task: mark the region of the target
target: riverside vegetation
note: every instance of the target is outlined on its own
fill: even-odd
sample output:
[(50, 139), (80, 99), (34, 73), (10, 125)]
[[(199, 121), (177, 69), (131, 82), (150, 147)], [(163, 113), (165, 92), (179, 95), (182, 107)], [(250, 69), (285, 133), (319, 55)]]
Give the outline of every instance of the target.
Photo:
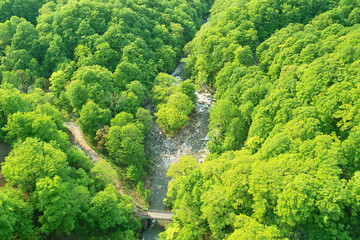
[[(131, 198), (118, 194), (112, 181), (117, 174), (131, 187), (138, 190), (146, 198), (148, 194), (144, 189), (143, 177), (151, 167), (145, 155), (143, 141), (153, 121), (149, 111), (143, 108), (151, 97), (156, 95), (159, 104), (159, 124), (166, 127), (166, 121), (181, 112), (181, 123), (173, 122), (165, 129), (171, 132), (186, 124), (187, 115), (192, 111), (189, 101), (193, 96), (194, 85), (188, 81), (171, 92), (166, 89), (168, 76), (181, 56), (184, 44), (193, 38), (203, 22), (203, 18), (213, 2), (205, 0), (195, 1), (178, 0), (174, 1), (98, 0), (0, 0), (0, 6), (0, 130), (0, 140), (11, 145), (12, 149), (2, 166), (1, 172), (7, 182), (0, 190), (0, 239), (48, 239), (61, 238), (67, 235), (74, 239), (138, 239), (141, 228), (140, 220), (133, 217), (133, 204)], [(62, 124), (68, 116), (77, 119), (82, 130), (92, 144), (107, 156), (109, 163), (101, 161), (93, 166), (87, 157), (72, 146)]]
[[(358, 239), (360, 235), (359, 219), (360, 209), (360, 127), (360, 83), (359, 79), (360, 47), (360, 2), (355, 0), (150, 0), (0, 0), (0, 140), (10, 144), (12, 148), (0, 171), (8, 183), (0, 189), (0, 239), (43, 239), (68, 237), (76, 239), (137, 239), (141, 228), (140, 221), (133, 216), (133, 204), (130, 198), (119, 194), (111, 182), (117, 174), (146, 197), (143, 180), (152, 167), (146, 157), (143, 141), (152, 123), (152, 116), (144, 107), (150, 100), (155, 106), (157, 123), (170, 137), (187, 124), (195, 102), (195, 86), (207, 85), (215, 90), (216, 103), (210, 113), (209, 154), (202, 165), (191, 156), (184, 156), (168, 170), (170, 180), (166, 204), (174, 209), (174, 220), (161, 235), (162, 239)], [(68, 116), (76, 118), (82, 130), (99, 150), (108, 157), (109, 166), (92, 165), (88, 158), (71, 145), (62, 124)], [(185, 49), (186, 72), (191, 79), (178, 84), (170, 74)], [(211, 14), (209, 20), (197, 34), (209, 9)]]
[(186, 45), (188, 75), (199, 85), (206, 84), (216, 89), (216, 102), (210, 114), (209, 155), (201, 165), (193, 157), (184, 157), (169, 169), (168, 174), (172, 179), (169, 183), (167, 204), (175, 210), (174, 220), (161, 235), (161, 239), (339, 239), (359, 239), (360, 189), (359, 185), (360, 133), (360, 81), (359, 77), (360, 49), (359, 1), (339, 1), (317, 0), (313, 1), (261, 0), (244, 1), (228, 0), (216, 0), (212, 8), (209, 21), (190, 43)]

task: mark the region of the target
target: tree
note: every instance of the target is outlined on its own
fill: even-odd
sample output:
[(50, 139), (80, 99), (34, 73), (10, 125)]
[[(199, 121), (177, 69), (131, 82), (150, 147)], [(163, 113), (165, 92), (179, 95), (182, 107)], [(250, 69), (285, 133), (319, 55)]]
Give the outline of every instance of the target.
[(20, 191), (14, 189), (8, 188), (2, 188), (0, 192), (0, 215), (2, 216), (0, 220), (0, 237), (3, 239), (13, 239), (14, 237), (23, 239), (32, 237), (34, 234), (34, 227), (32, 223), (33, 214), (34, 210), (30, 204), (24, 200), (22, 195)]
[(153, 121), (153, 119), (151, 115), (149, 110), (142, 108), (138, 108), (138, 109), (135, 116), (136, 116), (136, 119), (135, 123), (137, 127), (141, 130), (144, 136), (146, 136), (149, 131), (152, 127)]
[(44, 103), (46, 104), (40, 104), (36, 106), (36, 108), (35, 112), (41, 114), (41, 113), (46, 115), (50, 117), (55, 123), (58, 129), (60, 129), (62, 128), (62, 124), (64, 120), (62, 115), (60, 111), (55, 107), (48, 102)]
[(229, 124), (233, 118), (238, 116), (239, 115), (239, 111), (235, 105), (230, 101), (228, 99), (224, 99), (217, 102), (210, 113), (211, 114), (210, 118), (211, 118), (209, 125), (210, 130), (214, 132), (217, 132), (220, 136), (226, 132), (226, 129)]
[(0, 7), (0, 12), (1, 18), (0, 22), (3, 22), (8, 19), (12, 16), (16, 16), (24, 18), (34, 24), (36, 24), (36, 18), (38, 15), (38, 11), (41, 6), (44, 2), (43, 0), (27, 0), (23, 1), (16, 0), (12, 1), (5, 1), (1, 2)]
[(54, 231), (60, 233), (64, 232), (68, 234), (74, 229), (75, 225), (77, 211), (73, 204), (75, 203), (72, 198), (72, 190), (70, 185), (68, 182), (64, 182), (59, 176), (55, 176), (52, 178), (46, 177), (38, 180), (36, 184), (36, 189), (34, 193), (34, 197), (38, 203), (37, 208), (42, 214), (39, 218), (39, 221), (41, 225), (40, 230), (42, 233), (49, 234)]
[(107, 135), (107, 139), (105, 144), (110, 156), (115, 159), (121, 161), (121, 150), (120, 148), (122, 140), (121, 137), (121, 127), (119, 126), (112, 126), (109, 130), (108, 134)]
[(208, 135), (210, 136), (211, 140), (209, 147), (212, 152), (220, 153), (220, 152), (232, 149), (239, 149), (245, 140), (247, 135), (247, 129), (248, 127), (236, 105), (226, 98), (220, 100), (216, 102), (210, 113), (210, 118), (209, 127), (210, 131)]
[(158, 60), (157, 63), (159, 71), (164, 72), (170, 72), (175, 68), (176, 64), (175, 60), (176, 55), (175, 51), (170, 47), (172, 46), (164, 45), (157, 49), (156, 55)]
[(108, 69), (113, 72), (115, 69), (118, 63), (119, 59), (118, 53), (110, 47), (109, 43), (105, 42), (96, 46), (96, 52), (94, 53), (94, 57), (96, 64), (97, 64)]
[(168, 100), (166, 104), (160, 104), (158, 112), (154, 114), (158, 118), (156, 121), (162, 129), (168, 132), (172, 135), (182, 127), (186, 126), (188, 123), (188, 115), (192, 112), (194, 108), (194, 104), (188, 96), (183, 93), (175, 93), (170, 95)]
[(7, 71), (3, 72), (3, 82), (6, 83), (13, 85), (13, 86), (21, 91), (25, 92), (28, 90), (29, 86), (33, 84), (35, 82), (35, 78), (33, 74), (30, 70), (26, 69), (27, 70)]
[(30, 105), (23, 95), (16, 89), (12, 86), (7, 84), (2, 84), (0, 90), (0, 136), (3, 135), (2, 131), (4, 130), (2, 129), (6, 124), (9, 116), (17, 112), (25, 112), (30, 111)]
[(131, 92), (135, 94), (138, 98), (141, 105), (143, 105), (145, 104), (146, 96), (146, 88), (138, 81), (133, 81), (126, 85), (126, 89)]
[(286, 239), (280, 237), (280, 231), (274, 226), (267, 226), (262, 224), (255, 220), (250, 217), (240, 214), (242, 215), (237, 216), (236, 222), (235, 224), (236, 230), (226, 239), (231, 240), (240, 239), (244, 239), (248, 240), (256, 238), (257, 239)]
[(146, 163), (144, 148), (142, 144), (143, 143), (144, 135), (135, 124), (131, 123), (121, 127), (119, 126), (112, 126), (109, 130), (107, 137), (106, 145), (107, 149), (115, 164), (119, 165), (126, 166), (128, 179), (132, 180), (133, 182), (137, 182), (144, 173), (143, 168)]
[(35, 191), (36, 183), (40, 178), (60, 176), (61, 177), (66, 178), (68, 171), (68, 164), (66, 158), (66, 154), (60, 150), (53, 147), (52, 145), (33, 138), (28, 138), (24, 141), (16, 144), (3, 164), (1, 171), (10, 186), (18, 186), (23, 192), (30, 193)]
[(72, 146), (68, 149), (67, 154), (67, 163), (68, 161), (69, 165), (78, 169), (81, 168), (88, 172), (92, 169), (92, 164), (89, 158), (81, 151), (75, 146)]
[(116, 68), (115, 72), (114, 72), (112, 78), (113, 76), (114, 86), (119, 90), (125, 90), (125, 86), (130, 83), (137, 80), (137, 81), (144, 82), (144, 81), (141, 70), (139, 68), (135, 63), (130, 63), (125, 61), (121, 61), (119, 65)]
[(25, 21), (24, 19), (14, 16), (13, 16), (6, 21), (0, 21), (1, 22), (0, 27), (0, 37), (1, 41), (0, 48), (2, 50), (4, 50), (6, 46), (10, 46), (12, 41), (12, 38), (16, 31), (17, 25)]
[(110, 128), (108, 136), (108, 140), (106, 144), (110, 154), (118, 161), (123, 164), (128, 164), (126, 165), (132, 164), (136, 165), (140, 162), (140, 166), (144, 164), (145, 157), (144, 150), (142, 144), (144, 137), (142, 133), (135, 124), (131, 123), (122, 127), (115, 126)]
[(122, 127), (133, 122), (134, 118), (132, 114), (125, 112), (119, 112), (111, 121), (111, 126), (117, 126)]
[(64, 150), (68, 147), (68, 136), (62, 131), (58, 129), (54, 119), (56, 117), (55, 113), (52, 118), (49, 115), (34, 111), (36, 112), (30, 112), (24, 113), (18, 112), (14, 114), (9, 117), (7, 125), (3, 129), (8, 132), (5, 138), (9, 143), (17, 140), (24, 141), (29, 137), (36, 137), (41, 140), (47, 142), (53, 142), (54, 145), (58, 144), (59, 147)]
[(187, 80), (180, 83), (180, 91), (188, 96), (192, 101), (195, 105), (196, 99), (197, 101), (196, 90), (194, 84), (189, 80)]
[(90, 134), (90, 136), (94, 137), (97, 130), (103, 127), (104, 125), (109, 124), (111, 118), (111, 114), (109, 109), (104, 109), (100, 108), (97, 104), (90, 100), (85, 104), (80, 113), (79, 124), (81, 128), (84, 133)]
[(117, 173), (113, 168), (109, 162), (105, 161), (99, 161), (94, 164), (94, 166), (91, 170), (91, 176), (95, 181), (95, 185), (97, 189), (97, 190), (101, 190), (105, 188), (106, 186), (114, 183), (114, 180), (117, 180)]
[(15, 72), (17, 70), (26, 70), (30, 71), (35, 75), (37, 75), (39, 70), (39, 66), (37, 60), (31, 56), (30, 52), (24, 49), (16, 50), (13, 48), (9, 47), (5, 49), (5, 56), (1, 58), (1, 61), (2, 65), (0, 69), (3, 71), (11, 71)]
[(63, 70), (59, 70), (59, 71), (52, 73), (51, 78), (50, 76), (49, 80), (51, 84), (50, 90), (54, 92), (56, 96), (59, 96), (61, 92), (63, 92), (65, 89), (66, 84), (68, 80), (66, 75), (64, 71)]
[(43, 69), (45, 69), (45, 76), (47, 77), (51, 76), (52, 72), (55, 71), (59, 70), (59, 66), (64, 63), (69, 62), (69, 61), (66, 56), (64, 43), (63, 37), (56, 34), (52, 36), (51, 35), (52, 39), (49, 43), (49, 46), (45, 54), (43, 63)]
[(103, 108), (110, 107), (110, 95), (113, 90), (112, 80), (111, 76), (111, 72), (105, 68), (95, 65), (93, 66), (85, 66), (78, 69), (74, 75), (73, 80), (70, 84), (67, 90), (69, 99), (73, 107), (77, 110), (81, 110), (82, 106), (89, 100), (91, 100)]
[(67, 97), (69, 98), (71, 106), (75, 109), (75, 110), (80, 111), (87, 101), (88, 97), (88, 93), (86, 88), (82, 83), (81, 81), (73, 81), (69, 86), (67, 89)]
[(172, 135), (182, 127), (186, 126), (188, 123), (188, 118), (184, 113), (179, 110), (175, 108), (169, 108), (165, 105), (161, 105), (158, 112), (154, 114), (157, 118), (156, 123), (159, 124), (160, 128)]
[(124, 91), (119, 94), (116, 94), (112, 95), (112, 104), (111, 108), (115, 114), (124, 111), (133, 114), (135, 114), (137, 110), (141, 105), (141, 103), (137, 95), (134, 93), (130, 91)]
[(109, 185), (105, 190), (98, 193), (96, 195), (91, 202), (91, 206), (89, 212), (89, 216), (91, 217), (91, 221), (97, 226), (99, 226), (102, 232), (106, 232), (110, 229), (114, 229), (116, 227), (124, 231), (131, 228), (131, 218), (133, 218), (133, 206), (128, 198), (122, 197), (120, 195), (113, 186)]
[(31, 23), (25, 21), (25, 22), (20, 23), (17, 27), (15, 34), (13, 35), (12, 42), (12, 47), (13, 47), (17, 50), (24, 49), (28, 51), (30, 51), (33, 46), (33, 45), (38, 38), (38, 35), (34, 27)]

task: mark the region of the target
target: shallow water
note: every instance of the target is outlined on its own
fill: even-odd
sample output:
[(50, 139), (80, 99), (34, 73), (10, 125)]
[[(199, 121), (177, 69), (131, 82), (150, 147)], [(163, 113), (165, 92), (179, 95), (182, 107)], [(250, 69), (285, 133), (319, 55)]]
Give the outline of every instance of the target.
[[(207, 146), (208, 140), (207, 136), (208, 132), (209, 109), (210, 109), (214, 100), (213, 96), (205, 89), (201, 89), (195, 93), (198, 98), (193, 112), (190, 116), (189, 124), (172, 137), (167, 136), (155, 123), (147, 138), (145, 146), (148, 152), (148, 157), (154, 161), (154, 172), (152, 180), (151, 190), (150, 209), (165, 210), (165, 205), (163, 204), (163, 200), (166, 196), (168, 183), (170, 179), (166, 177), (166, 173), (171, 163), (176, 163), (181, 156), (187, 155), (191, 155), (200, 162), (203, 162), (208, 152)], [(158, 240), (158, 234), (164, 230), (162, 227), (155, 223), (153, 223), (147, 230), (143, 232), (141, 239), (146, 240)], [(183, 64), (180, 64), (175, 70), (172, 75), (183, 82)], [(154, 114), (154, 107), (149, 104), (148, 109)]]

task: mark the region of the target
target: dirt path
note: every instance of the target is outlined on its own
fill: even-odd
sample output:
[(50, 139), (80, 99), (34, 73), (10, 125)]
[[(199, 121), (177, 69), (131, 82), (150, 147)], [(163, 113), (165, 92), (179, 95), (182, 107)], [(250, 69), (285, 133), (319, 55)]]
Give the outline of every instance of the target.
[(83, 133), (82, 132), (78, 124), (74, 122), (65, 122), (63, 125), (69, 129), (74, 138), (74, 142), (77, 147), (80, 147), (86, 154), (94, 163), (104, 159), (100, 155), (90, 147), (84, 139)]
[[(93, 163), (95, 163), (99, 161), (105, 161), (96, 151), (91, 148), (85, 140), (82, 132), (78, 124), (74, 122), (66, 122), (62, 124), (71, 132), (71, 133), (74, 138), (74, 144), (82, 150), (83, 150)], [(123, 190), (120, 185), (120, 183), (118, 179), (114, 179), (114, 183), (117, 189), (122, 196), (125, 195)]]

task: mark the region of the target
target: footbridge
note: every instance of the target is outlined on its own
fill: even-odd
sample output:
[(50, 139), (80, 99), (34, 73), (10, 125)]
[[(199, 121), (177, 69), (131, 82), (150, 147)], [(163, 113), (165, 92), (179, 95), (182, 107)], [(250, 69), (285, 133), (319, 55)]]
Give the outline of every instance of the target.
[[(89, 146), (85, 140), (82, 132), (80, 128), (77, 123), (73, 122), (67, 122), (62, 124), (69, 129), (74, 139), (74, 144), (84, 151), (85, 153), (92, 161), (94, 163), (101, 161), (105, 161), (96, 151)], [(161, 210), (146, 210), (138, 206), (137, 202), (133, 199), (135, 206), (133, 211), (135, 216), (145, 218), (150, 220), (154, 220), (163, 221), (167, 222), (172, 220), (173, 213), (169, 211)], [(114, 179), (114, 183), (116, 188), (122, 196), (124, 192), (120, 185), (119, 179)]]
[(173, 216), (173, 213), (169, 211), (161, 210), (150, 209), (147, 211), (142, 210), (138, 209), (134, 209), (134, 212), (135, 216), (149, 219), (171, 221)]

